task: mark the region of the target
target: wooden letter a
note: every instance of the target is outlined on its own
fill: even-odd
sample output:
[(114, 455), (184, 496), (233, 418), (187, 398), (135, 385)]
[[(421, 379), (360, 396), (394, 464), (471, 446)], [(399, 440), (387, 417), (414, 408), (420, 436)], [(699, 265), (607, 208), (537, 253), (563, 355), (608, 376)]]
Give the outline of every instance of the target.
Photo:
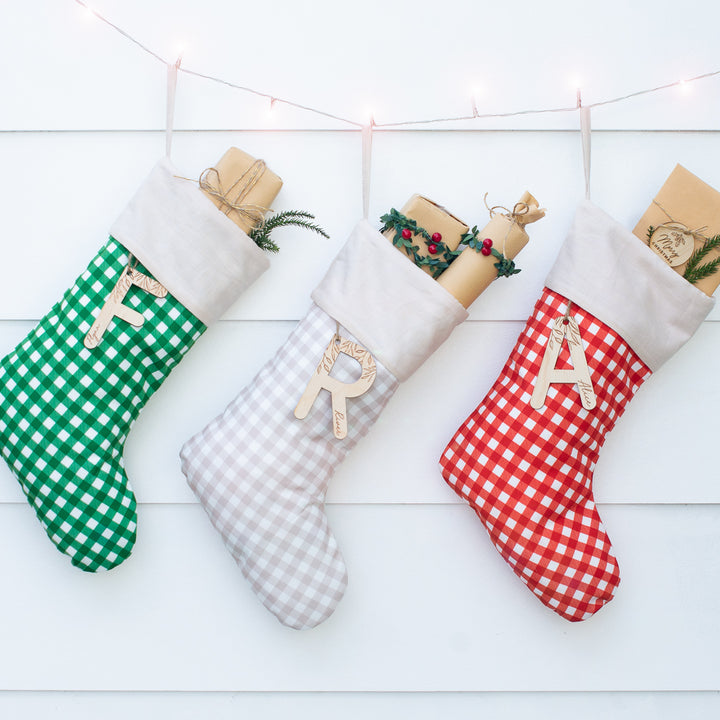
[[(596, 397), (593, 388), (577, 322), (574, 317), (561, 317), (556, 320), (549, 339), (531, 399), (530, 404), (534, 409), (539, 409), (544, 406), (550, 383), (577, 383), (583, 409), (592, 410), (596, 405)], [(567, 339), (570, 355), (574, 366), (572, 370), (564, 369), (556, 369), (555, 365), (564, 339)]]

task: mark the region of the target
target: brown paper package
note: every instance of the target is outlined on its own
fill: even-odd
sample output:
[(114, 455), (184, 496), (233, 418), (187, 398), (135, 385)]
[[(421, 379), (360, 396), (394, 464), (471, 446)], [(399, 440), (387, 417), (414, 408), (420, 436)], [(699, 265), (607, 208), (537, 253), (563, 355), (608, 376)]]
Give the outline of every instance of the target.
[[(442, 235), (442, 241), (451, 250), (457, 249), (463, 234), (467, 233), (469, 229), (467, 225), (451, 214), (444, 208), (425, 197), (415, 194), (403, 205), (400, 212), (431, 234), (438, 232)], [(419, 249), (417, 254), (421, 257), (428, 257), (429, 253), (424, 239), (420, 238), (418, 243)], [(384, 234), (391, 242), (394, 236), (394, 230), (386, 230)], [(428, 266), (419, 267), (428, 274), (432, 274), (433, 269)], [(397, 249), (407, 255), (413, 261), (411, 257), (403, 247)]]
[[(720, 193), (682, 166), (678, 164), (668, 178), (632, 232), (647, 245), (647, 233), (650, 226), (656, 227), (671, 220), (656, 203), (660, 204), (673, 220), (683, 224), (692, 230), (705, 227), (702, 233), (707, 239), (720, 233)], [(712, 275), (697, 282), (695, 286), (710, 297), (720, 284), (720, 269)], [(713, 250), (703, 259), (703, 264), (720, 256), (720, 250)], [(687, 262), (672, 268), (682, 276), (687, 265)], [(702, 246), (703, 240), (696, 237), (695, 244), (696, 249)]]
[[(495, 265), (498, 261), (493, 255), (486, 256), (472, 248), (466, 248), (440, 276), (437, 281), (455, 297), (467, 309), (474, 301), (497, 277)], [(489, 238), (493, 241), (493, 247), (509, 259), (514, 259), (530, 240), (524, 226), (544, 217), (545, 211), (538, 206), (538, 202), (529, 192), (525, 192), (518, 202), (527, 204), (529, 210), (526, 215), (517, 217), (514, 221), (505, 215), (495, 214), (480, 233), (480, 239)]]
[[(226, 192), (231, 188), (256, 161), (253, 157), (235, 147), (230, 147), (214, 167), (218, 173), (221, 188)], [(268, 209), (278, 194), (283, 184), (282, 179), (266, 167), (256, 184), (249, 191), (243, 200), (243, 204)], [(226, 205), (218, 198), (203, 190), (208, 198), (238, 226), (245, 232), (249, 233), (257, 223), (252, 222)], [(228, 195), (229, 201), (235, 201), (231, 191)]]

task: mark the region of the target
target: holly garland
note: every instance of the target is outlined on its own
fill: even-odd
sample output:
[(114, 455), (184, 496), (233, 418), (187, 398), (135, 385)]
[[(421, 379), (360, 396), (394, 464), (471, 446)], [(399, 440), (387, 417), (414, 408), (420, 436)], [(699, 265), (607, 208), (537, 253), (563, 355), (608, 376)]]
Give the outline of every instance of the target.
[[(383, 226), (381, 232), (393, 229), (395, 233), (392, 241), (395, 246), (406, 251), (418, 267), (427, 266), (432, 269), (432, 275), (435, 280), (446, 269), (460, 252), (451, 250), (442, 240), (442, 236), (438, 231), (432, 234), (418, 225), (416, 221), (407, 217), (392, 207), (390, 212), (380, 217)], [(418, 254), (421, 247), (412, 243), (413, 236), (422, 238), (426, 245), (429, 256), (422, 256)]]
[[(429, 266), (433, 271), (432, 278), (437, 279), (461, 253), (466, 246), (485, 256), (493, 255), (499, 261), (494, 264), (498, 277), (509, 277), (520, 272), (513, 260), (507, 258), (493, 247), (493, 241), (489, 238), (478, 240), (479, 231), (476, 225), (471, 231), (462, 235), (460, 247), (453, 251), (443, 242), (441, 234), (435, 231), (432, 235), (413, 220), (393, 208), (380, 218), (383, 225), (380, 231), (394, 230), (395, 234), (392, 240), (395, 246), (406, 251), (418, 267)], [(420, 247), (412, 244), (412, 238), (420, 236), (424, 241), (430, 256), (422, 256), (418, 254)]]
[(471, 231), (463, 235), (461, 239), (462, 244), (475, 250), (485, 256), (493, 255), (499, 261), (493, 265), (497, 270), (498, 277), (509, 277), (520, 272), (520, 269), (516, 267), (514, 261), (505, 257), (505, 256), (494, 248), (492, 239), (486, 238), (481, 241), (478, 238), (479, 232), (477, 226), (474, 226)]

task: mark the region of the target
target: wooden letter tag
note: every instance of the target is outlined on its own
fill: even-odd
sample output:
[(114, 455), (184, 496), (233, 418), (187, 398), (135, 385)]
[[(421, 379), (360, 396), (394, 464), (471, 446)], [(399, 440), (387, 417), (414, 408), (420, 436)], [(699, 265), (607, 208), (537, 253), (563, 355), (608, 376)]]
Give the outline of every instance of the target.
[(121, 303), (132, 285), (135, 285), (155, 296), (161, 298), (167, 296), (167, 290), (160, 283), (135, 269), (125, 267), (118, 281), (108, 297), (98, 316), (85, 337), (84, 344), (88, 349), (93, 349), (99, 345), (105, 331), (114, 317), (124, 320), (135, 327), (140, 327), (144, 321), (143, 315), (135, 310)]
[(693, 235), (686, 226), (679, 223), (669, 222), (655, 228), (649, 240), (649, 247), (672, 267), (676, 267), (686, 262), (693, 253), (695, 242)]
[[(368, 350), (355, 343), (336, 334), (328, 346), (314, 374), (311, 378), (294, 412), (295, 417), (302, 420), (307, 417), (321, 389), (326, 389), (331, 393), (333, 418), (333, 432), (336, 438), (341, 439), (347, 437), (347, 419), (346, 398), (355, 398), (367, 392), (373, 384), (377, 373), (375, 361)], [(345, 383), (328, 376), (341, 352), (359, 361), (362, 370), (359, 379), (352, 383)]]
[[(530, 404), (534, 409), (539, 409), (544, 406), (550, 383), (577, 383), (578, 389), (583, 408), (591, 411), (596, 405), (596, 397), (593, 388), (577, 322), (572, 316), (558, 318), (551, 332), (534, 389)], [(566, 369), (556, 369), (556, 362), (564, 339), (567, 339), (569, 349), (574, 368), (570, 370)]]

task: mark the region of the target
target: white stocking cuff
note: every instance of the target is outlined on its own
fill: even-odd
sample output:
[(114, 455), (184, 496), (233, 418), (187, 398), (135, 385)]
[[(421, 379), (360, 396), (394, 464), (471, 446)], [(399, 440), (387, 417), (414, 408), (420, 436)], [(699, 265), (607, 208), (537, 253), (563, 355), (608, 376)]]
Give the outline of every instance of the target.
[(714, 300), (696, 288), (675, 271), (623, 226), (590, 202), (584, 201), (578, 208), (571, 230), (546, 281), (548, 287), (576, 303), (619, 333), (651, 370), (656, 371), (692, 336), (714, 305)]
[(417, 267), (364, 219), (356, 226), (347, 242), (336, 257), (322, 281), (312, 294), (312, 300), (329, 315), (350, 331), (400, 381), (407, 379), (447, 338), (455, 327), (468, 317), (467, 311), (455, 298), (428, 275)]
[(110, 234), (125, 247), (189, 310), (207, 326), (216, 321), (248, 286), (252, 284), (269, 266), (268, 259), (252, 240), (205, 196), (195, 183), (178, 177), (179, 173), (167, 159), (159, 161), (111, 228)]

